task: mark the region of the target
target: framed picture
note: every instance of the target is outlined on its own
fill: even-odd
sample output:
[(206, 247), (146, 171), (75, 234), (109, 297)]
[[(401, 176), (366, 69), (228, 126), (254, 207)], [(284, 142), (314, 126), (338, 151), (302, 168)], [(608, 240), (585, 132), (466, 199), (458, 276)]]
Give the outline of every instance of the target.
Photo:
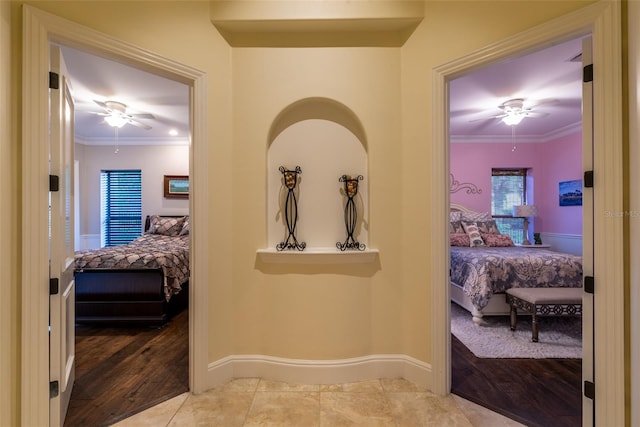
[(181, 175), (164, 175), (164, 198), (189, 198), (189, 177)]
[(582, 206), (582, 180), (573, 180), (569, 181), (559, 182), (559, 206)]

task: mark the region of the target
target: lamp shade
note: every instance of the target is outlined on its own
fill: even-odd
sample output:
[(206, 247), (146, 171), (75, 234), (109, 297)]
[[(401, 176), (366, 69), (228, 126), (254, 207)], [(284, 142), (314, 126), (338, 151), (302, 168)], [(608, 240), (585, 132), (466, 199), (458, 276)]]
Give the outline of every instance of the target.
[(513, 207), (513, 216), (516, 217), (534, 217), (538, 215), (538, 210), (537, 206), (533, 205), (517, 205)]

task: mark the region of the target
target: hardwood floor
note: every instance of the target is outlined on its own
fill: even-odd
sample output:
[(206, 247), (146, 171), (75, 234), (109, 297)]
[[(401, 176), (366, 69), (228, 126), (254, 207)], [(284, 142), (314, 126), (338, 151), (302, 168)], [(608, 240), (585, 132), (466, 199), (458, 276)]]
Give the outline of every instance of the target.
[(464, 398), (508, 417), (528, 426), (578, 427), (582, 425), (581, 402), (581, 359), (482, 359), (476, 357), (452, 334), (452, 392)]
[(151, 327), (118, 327), (76, 326), (76, 379), (64, 427), (83, 426), (107, 426), (168, 399), (188, 391), (189, 374), (188, 369), (188, 309), (172, 317), (163, 328)]

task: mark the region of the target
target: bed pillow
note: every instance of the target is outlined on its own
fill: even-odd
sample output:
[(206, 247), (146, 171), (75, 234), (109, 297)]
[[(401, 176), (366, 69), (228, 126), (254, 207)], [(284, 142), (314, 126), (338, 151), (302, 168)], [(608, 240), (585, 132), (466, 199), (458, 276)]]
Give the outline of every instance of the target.
[(462, 225), (466, 234), (469, 236), (470, 242), (470, 247), (486, 246), (483, 240), (477, 225), (476, 222), (462, 220)]
[(476, 225), (477, 225), (480, 232), (486, 234), (500, 234), (500, 232), (498, 228), (495, 220), (491, 219), (492, 220), (482, 221), (476, 221)]
[(510, 236), (506, 234), (481, 233), (482, 238), (486, 245), (490, 247), (508, 247), (515, 246)]
[(181, 232), (185, 218), (186, 217), (163, 217), (154, 215), (150, 217), (150, 225), (148, 233), (153, 234), (157, 234), (169, 236), (177, 236)]
[(450, 233), (450, 246), (465, 247), (470, 247), (470, 240), (469, 236), (465, 233), (461, 233)]
[(181, 231), (179, 233), (180, 236), (189, 235), (190, 233), (190, 221), (189, 216), (185, 216)]
[(492, 219), (491, 215), (487, 212), (462, 212), (462, 215), (461, 220), (464, 221), (487, 221)]
[(451, 221), (449, 227), (449, 232), (452, 233), (465, 233), (464, 229), (463, 229), (461, 221)]
[(462, 212), (460, 211), (450, 211), (449, 214), (450, 218), (450, 222), (456, 221), (460, 221), (462, 218)]

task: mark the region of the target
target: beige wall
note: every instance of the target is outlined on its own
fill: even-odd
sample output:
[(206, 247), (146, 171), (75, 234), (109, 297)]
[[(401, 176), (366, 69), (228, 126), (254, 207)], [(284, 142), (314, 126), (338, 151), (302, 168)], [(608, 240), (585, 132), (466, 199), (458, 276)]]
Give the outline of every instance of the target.
[(163, 175), (189, 175), (189, 146), (120, 146), (117, 154), (112, 146), (96, 146), (76, 144), (76, 158), (79, 162), (79, 173), (80, 231), (81, 235), (100, 234), (100, 171), (108, 169), (140, 169), (142, 176), (142, 216), (155, 214), (178, 215), (189, 214), (189, 201), (185, 199), (168, 199), (163, 197)]
[[(429, 289), (444, 284), (430, 283), (430, 252), (427, 225), (430, 219), (431, 193), (429, 167), (433, 145), (445, 142), (431, 140), (431, 68), (589, 3), (585, 1), (452, 2), (426, 2), (425, 18), (402, 48), (230, 48), (209, 20), (208, 2), (127, 2), (125, 13), (120, 2), (27, 2), (27, 3), (205, 71), (208, 75), (209, 175), (211, 252), (208, 256), (210, 284), (209, 362), (234, 354), (256, 354), (305, 359), (338, 359), (378, 353), (405, 354), (429, 363)], [(254, 251), (265, 246), (265, 172), (268, 131), (280, 110), (299, 99), (312, 96), (332, 98), (352, 109), (363, 124), (367, 138), (369, 161), (369, 246), (380, 250), (380, 264), (350, 266), (280, 266), (260, 264)], [(18, 165), (20, 68), (19, 60), (22, 2), (0, 2), (1, 33), (0, 98), (0, 153), (0, 220), (19, 225), (18, 190), (20, 169)], [(13, 227), (0, 247), (3, 276), (8, 289), (0, 300), (1, 355), (0, 366), (4, 385), (0, 402), (0, 425), (15, 425), (19, 417), (19, 290), (18, 227)], [(6, 42), (6, 24), (10, 24), (11, 42)], [(6, 48), (12, 48), (12, 63), (7, 62)]]

